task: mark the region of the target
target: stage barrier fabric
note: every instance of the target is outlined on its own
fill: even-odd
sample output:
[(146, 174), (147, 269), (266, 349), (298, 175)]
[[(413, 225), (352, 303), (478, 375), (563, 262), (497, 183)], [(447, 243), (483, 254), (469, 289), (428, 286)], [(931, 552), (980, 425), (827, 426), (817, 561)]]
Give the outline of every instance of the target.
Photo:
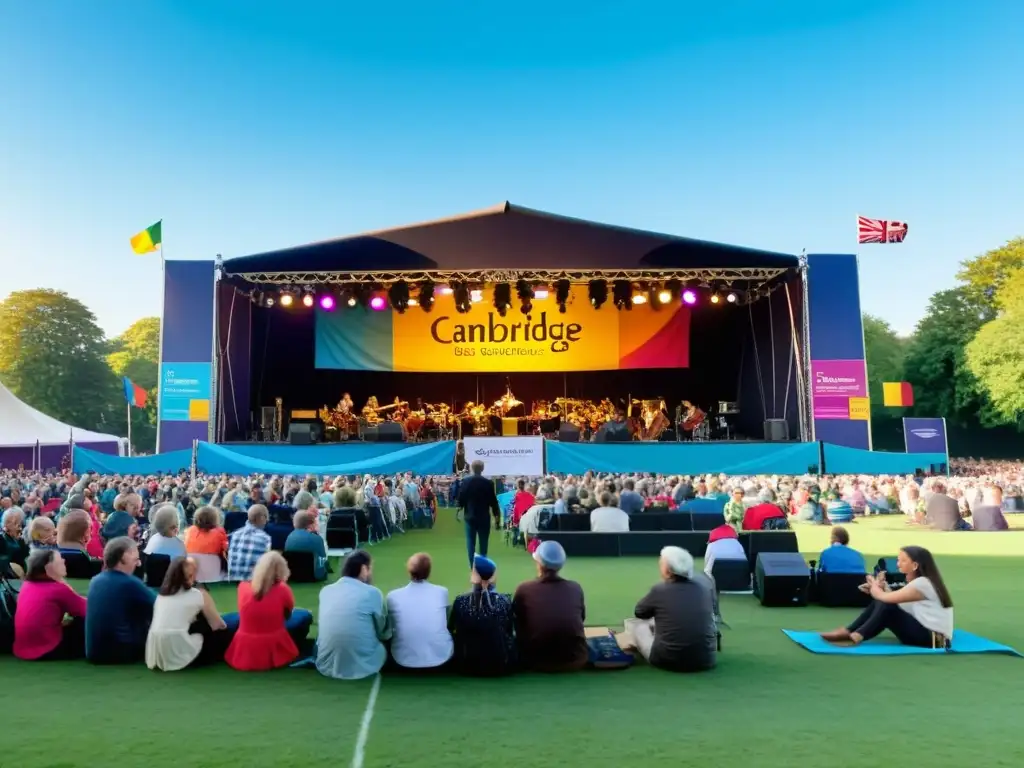
[(579, 475), (591, 470), (602, 473), (636, 472), (670, 474), (724, 473), (730, 475), (778, 474), (804, 475), (820, 461), (817, 442), (774, 444), (751, 443), (634, 443), (588, 444), (548, 441), (546, 447), (548, 472)]
[(225, 473), (239, 475), (261, 474), (270, 475), (338, 475), (387, 474), (410, 472), (419, 475), (432, 475), (451, 474), (453, 467), (456, 444), (452, 441), (411, 445), (395, 445), (393, 450), (381, 455), (371, 456), (364, 454), (347, 462), (322, 465), (287, 463), (249, 456), (226, 447), (202, 442), (198, 445), (197, 468), (202, 472), (217, 474)]
[(305, 446), (271, 443), (247, 444), (220, 444), (220, 446), (240, 455), (260, 460), (278, 463), (305, 466), (326, 466), (338, 464), (348, 464), (376, 458), (409, 446), (399, 443), (375, 443), (356, 441), (348, 441), (343, 443), (322, 444)]
[(928, 471), (932, 465), (948, 464), (946, 453), (901, 453), (864, 450), (825, 443), (824, 448), (825, 468), (828, 474), (910, 475), (918, 469)]
[(189, 470), (191, 466), (193, 453), (192, 449), (183, 449), (149, 456), (123, 457), (109, 455), (80, 447), (76, 445), (73, 450), (72, 461), (73, 471), (78, 474), (86, 472), (109, 475), (143, 475), (174, 474)]
[(552, 372), (689, 367), (690, 309), (676, 302), (655, 307), (645, 305), (621, 312), (609, 303), (597, 310), (586, 299), (586, 286), (574, 286), (575, 300), (561, 313), (552, 297), (534, 300), (531, 313), (520, 313), (518, 298), (513, 297), (514, 307), (502, 318), (494, 308), (490, 289), (465, 313), (456, 312), (453, 295), (438, 294), (431, 313), (414, 306), (400, 314), (389, 308), (378, 311), (340, 306), (335, 312), (317, 312), (315, 336), (315, 366), (319, 369), (420, 372)]

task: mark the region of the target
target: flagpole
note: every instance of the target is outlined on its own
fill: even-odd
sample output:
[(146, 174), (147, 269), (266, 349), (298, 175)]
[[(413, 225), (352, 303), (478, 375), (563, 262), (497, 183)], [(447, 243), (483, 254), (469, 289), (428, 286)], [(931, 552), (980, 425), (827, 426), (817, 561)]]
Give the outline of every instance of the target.
[(161, 427), (162, 415), (160, 406), (162, 399), (164, 348), (164, 326), (166, 282), (166, 267), (164, 249), (164, 242), (161, 218), (159, 222), (161, 226), (161, 241), (159, 250), (161, 263), (160, 304), (159, 345), (158, 371), (157, 400), (157, 417), (155, 453), (161, 453)]
[(127, 454), (130, 458), (132, 454), (131, 427), (131, 403), (127, 403), (127, 441), (128, 439)]

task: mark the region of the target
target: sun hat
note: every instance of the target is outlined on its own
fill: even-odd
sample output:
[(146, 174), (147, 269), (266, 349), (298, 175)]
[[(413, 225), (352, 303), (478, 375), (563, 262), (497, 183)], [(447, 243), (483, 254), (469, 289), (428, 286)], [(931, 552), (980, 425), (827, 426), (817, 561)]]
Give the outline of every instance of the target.
[(533, 554), (535, 560), (546, 568), (557, 571), (563, 567), (566, 561), (566, 554), (563, 548), (557, 541), (543, 541), (537, 548)]

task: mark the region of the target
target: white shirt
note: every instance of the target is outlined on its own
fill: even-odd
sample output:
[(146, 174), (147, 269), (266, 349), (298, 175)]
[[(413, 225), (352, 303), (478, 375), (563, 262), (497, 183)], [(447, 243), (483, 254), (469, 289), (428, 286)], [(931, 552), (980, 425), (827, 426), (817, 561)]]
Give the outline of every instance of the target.
[(189, 633), (189, 627), (203, 609), (204, 601), (202, 593), (195, 587), (170, 596), (159, 595), (154, 603), (152, 620), (147, 637), (145, 657), (147, 666), (151, 669), (160, 669), (166, 671), (182, 670), (195, 660), (203, 647), (203, 635)]
[(615, 533), (629, 532), (629, 515), (621, 509), (616, 507), (598, 507), (591, 512), (590, 523), (592, 532)]
[(447, 627), (448, 588), (424, 582), (410, 582), (407, 586), (391, 591), (387, 596), (387, 605), (394, 629), (391, 652), (396, 662), (401, 666), (409, 668), (432, 668), (442, 665), (453, 656), (453, 641)]
[(917, 577), (907, 583), (903, 589), (915, 589), (924, 599), (918, 601), (899, 603), (899, 607), (916, 619), (922, 626), (931, 631), (940, 633), (947, 638), (952, 638), (954, 629), (953, 609), (943, 607), (933, 584), (927, 577)]
[(708, 576), (712, 576), (712, 568), (716, 559), (721, 560), (746, 560), (747, 556), (739, 540), (734, 538), (723, 538), (710, 543), (707, 546), (704, 563), (704, 571)]

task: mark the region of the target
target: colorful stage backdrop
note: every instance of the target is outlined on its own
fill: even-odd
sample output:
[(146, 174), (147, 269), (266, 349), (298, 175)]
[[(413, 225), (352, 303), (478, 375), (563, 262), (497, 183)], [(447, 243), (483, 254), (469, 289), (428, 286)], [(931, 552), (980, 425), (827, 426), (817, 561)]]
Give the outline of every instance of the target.
[(502, 318), (493, 307), (489, 293), (466, 314), (457, 313), (451, 295), (438, 295), (431, 313), (412, 306), (403, 315), (389, 309), (382, 311), (343, 307), (331, 313), (318, 311), (316, 322), (316, 368), (321, 369), (421, 372), (550, 372), (689, 367), (690, 309), (676, 303), (655, 309), (645, 304), (628, 311), (619, 311), (609, 302), (595, 310), (583, 294), (561, 314), (553, 298), (534, 301), (532, 313), (524, 316), (516, 305)]

